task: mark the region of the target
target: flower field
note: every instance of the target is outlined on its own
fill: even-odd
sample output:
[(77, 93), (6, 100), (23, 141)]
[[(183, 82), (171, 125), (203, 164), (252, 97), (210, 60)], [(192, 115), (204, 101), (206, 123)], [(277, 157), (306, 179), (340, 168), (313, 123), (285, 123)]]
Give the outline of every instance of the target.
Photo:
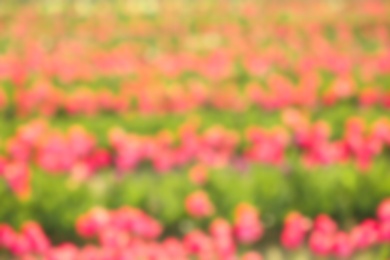
[(252, 0), (146, 1), (0, 1), (0, 259), (45, 260), (133, 260), (199, 259), (203, 260), (322, 259), (390, 259), (390, 2), (384, 0), (356, 1), (258, 1)]

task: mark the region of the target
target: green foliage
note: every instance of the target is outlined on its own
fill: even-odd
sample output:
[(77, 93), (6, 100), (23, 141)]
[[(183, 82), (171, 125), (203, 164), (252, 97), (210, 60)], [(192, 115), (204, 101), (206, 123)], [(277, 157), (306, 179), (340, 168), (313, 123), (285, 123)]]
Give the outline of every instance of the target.
[(20, 201), (13, 195), (4, 182), (0, 182), (1, 205), (0, 210), (0, 222), (7, 222), (18, 228), (25, 220), (35, 220), (42, 224), (44, 229), (56, 242), (68, 240), (80, 242), (74, 230), (74, 224), (78, 216), (93, 207), (100, 206), (113, 209), (127, 205), (141, 208), (161, 221), (165, 228), (165, 235), (184, 234), (182, 227), (190, 223), (205, 228), (212, 218), (201, 220), (192, 220), (185, 211), (185, 197), (197, 189), (203, 189), (208, 193), (216, 209), (215, 216), (227, 217), (232, 220), (234, 209), (241, 202), (253, 203), (259, 210), (269, 233), (280, 229), (286, 214), (292, 210), (298, 210), (310, 217), (314, 217), (321, 213), (328, 213), (344, 226), (351, 222), (374, 216), (377, 204), (384, 198), (390, 196), (390, 176), (386, 170), (388, 165), (385, 160), (378, 160), (369, 174), (358, 173), (351, 165), (334, 165), (316, 170), (305, 171), (298, 165), (288, 173), (266, 166), (254, 166), (246, 172), (238, 172), (231, 169), (217, 169), (211, 170), (208, 181), (204, 187), (197, 187), (189, 181), (186, 169), (161, 175), (145, 170), (120, 177), (112, 172), (102, 172), (82, 184), (71, 183), (67, 176), (55, 176), (33, 169), (33, 194), (27, 201)]

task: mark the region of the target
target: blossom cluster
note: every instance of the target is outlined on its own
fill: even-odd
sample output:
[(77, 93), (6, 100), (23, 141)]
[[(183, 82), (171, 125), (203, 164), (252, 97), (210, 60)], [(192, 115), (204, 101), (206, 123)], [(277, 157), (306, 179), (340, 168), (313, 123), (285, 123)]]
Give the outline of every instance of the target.
[[(5, 224), (0, 224), (0, 247), (25, 260), (40, 259), (54, 260), (89, 259), (188, 259), (222, 259), (262, 260), (262, 255), (253, 249), (266, 233), (258, 211), (255, 206), (245, 203), (240, 203), (235, 209), (233, 222), (218, 216), (212, 220), (207, 232), (197, 229), (189, 230), (182, 238), (176, 237), (162, 237), (163, 226), (156, 220), (141, 210), (127, 206), (112, 210), (97, 207), (92, 209), (79, 217), (75, 225), (77, 233), (86, 240), (85, 245), (81, 246), (68, 242), (64, 242), (58, 245), (54, 245), (47, 236), (39, 224), (31, 221), (24, 224), (19, 232)], [(384, 199), (377, 208), (377, 218), (364, 220), (347, 231), (341, 230), (333, 219), (325, 214), (318, 215), (313, 221), (297, 212), (290, 212), (285, 219), (285, 223), (280, 235), (280, 243), (287, 251), (299, 249), (307, 239), (308, 247), (314, 256), (334, 256), (341, 259), (345, 259), (359, 252), (370, 249), (375, 246), (390, 243), (390, 199)], [(199, 213), (193, 212), (189, 209), (192, 217), (199, 217)], [(247, 248), (244, 252), (239, 248)]]

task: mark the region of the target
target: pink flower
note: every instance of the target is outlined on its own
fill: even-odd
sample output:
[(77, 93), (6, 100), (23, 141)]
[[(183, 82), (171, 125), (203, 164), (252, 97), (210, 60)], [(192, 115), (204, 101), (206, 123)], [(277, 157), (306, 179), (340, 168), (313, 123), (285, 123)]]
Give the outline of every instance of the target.
[(15, 162), (13, 163), (7, 164), (4, 170), (4, 177), (7, 181), (12, 190), (14, 191), (19, 198), (24, 199), (28, 198), (30, 195), (30, 184), (29, 186), (30, 173), (28, 167), (23, 163), (19, 162)]
[(328, 235), (334, 234), (337, 230), (337, 224), (328, 216), (324, 214), (321, 214), (315, 219), (314, 224), (314, 228), (316, 232), (324, 233), (324, 234)]
[(256, 208), (249, 204), (243, 203), (236, 208), (235, 213), (234, 229), (234, 233), (239, 242), (246, 244), (252, 243), (258, 240), (262, 237), (264, 231), (263, 226), (259, 219), (259, 214), (256, 209)]
[(361, 91), (359, 98), (360, 105), (363, 106), (371, 106), (379, 101), (380, 95), (378, 88), (374, 87), (369, 87), (371, 88), (367, 88)]
[(97, 149), (89, 156), (88, 161), (88, 162), (91, 168), (94, 169), (94, 170), (103, 168), (109, 166), (111, 162), (111, 158), (110, 154), (107, 150), (101, 149)]
[(94, 137), (87, 133), (85, 129), (80, 125), (73, 125), (69, 130), (67, 138), (68, 143), (69, 147), (69, 152), (73, 154), (76, 158), (82, 158), (89, 154), (95, 147), (95, 142)]
[(129, 245), (130, 239), (130, 238), (129, 234), (124, 232), (123, 230), (119, 230), (112, 228), (104, 228), (99, 234), (99, 240), (100, 244), (102, 247), (119, 249), (120, 248), (124, 248)]
[(50, 247), (50, 242), (46, 235), (40, 226), (40, 225), (34, 222), (28, 222), (23, 225), (22, 229), (22, 233), (26, 238), (30, 246), (30, 249), (34, 252), (42, 253), (47, 251)]
[(350, 237), (346, 233), (342, 232), (337, 232), (333, 239), (333, 246), (332, 250), (334, 254), (338, 257), (342, 258), (346, 258), (352, 255), (354, 249), (352, 241)]
[(378, 217), (380, 221), (386, 221), (390, 220), (390, 198), (383, 200), (380, 204), (377, 209), (377, 217)]
[(183, 245), (182, 242), (175, 238), (168, 238), (163, 242), (163, 246), (168, 255), (173, 259), (183, 259), (187, 254)]
[(211, 216), (214, 212), (214, 207), (209, 198), (207, 194), (203, 191), (197, 191), (191, 194), (186, 198), (185, 205), (187, 211), (191, 216), (199, 218), (204, 217)]
[(3, 247), (9, 249), (14, 240), (17, 235), (10, 226), (9, 226), (5, 224), (0, 224), (0, 247)]
[(379, 224), (379, 236), (381, 241), (386, 242), (390, 242), (390, 220), (386, 220), (388, 221), (384, 221), (380, 223)]
[(147, 239), (155, 239), (160, 236), (161, 233), (163, 228), (157, 220), (155, 220), (148, 216), (145, 216), (142, 223), (143, 223), (142, 227), (144, 227), (140, 230), (138, 230), (139, 235)]
[(209, 229), (210, 233), (214, 238), (221, 237), (231, 237), (232, 235), (232, 228), (228, 221), (225, 221), (227, 220), (220, 218), (216, 218), (211, 224)]
[(7, 163), (5, 159), (6, 158), (0, 157), (0, 175), (4, 174), (4, 173), (6, 166)]
[(350, 235), (352, 241), (355, 248), (361, 249), (365, 249), (371, 246), (377, 242), (378, 240), (378, 223), (374, 220), (368, 219), (364, 221), (359, 225), (353, 228)]
[(189, 174), (189, 178), (193, 184), (202, 185), (207, 181), (208, 176), (208, 172), (206, 167), (200, 164), (197, 164), (190, 169)]
[(76, 224), (76, 229), (78, 233), (82, 236), (87, 237), (93, 236), (97, 234), (103, 230), (109, 222), (110, 216), (108, 211), (102, 208), (95, 208), (83, 215), (78, 218)]
[(281, 236), (281, 242), (284, 247), (288, 249), (294, 249), (298, 248), (302, 244), (305, 237), (305, 234), (299, 231), (294, 229), (287, 228), (283, 230)]
[(123, 207), (119, 209), (110, 213), (110, 225), (114, 227), (119, 230), (125, 230), (131, 232), (144, 238), (151, 239), (155, 239), (161, 234), (162, 230), (160, 223), (143, 212), (141, 210), (128, 207)]
[(26, 143), (18, 137), (14, 137), (14, 138), (8, 140), (6, 149), (12, 159), (20, 161), (27, 162), (29, 159), (31, 155), (31, 147)]
[(313, 253), (317, 254), (315, 255), (325, 256), (329, 254), (331, 252), (333, 244), (332, 236), (330, 234), (324, 233), (320, 231), (314, 231), (311, 235), (309, 239), (309, 246)]
[(10, 248), (9, 249), (12, 253), (14, 255), (23, 255), (27, 253), (31, 250), (28, 239), (25, 236), (21, 235), (16, 235), (10, 244)]
[(281, 235), (281, 242), (283, 246), (289, 249), (293, 249), (299, 247), (302, 243), (305, 237), (306, 232), (310, 229), (311, 225), (311, 222), (306, 218), (299, 213), (297, 212), (292, 212), (286, 217), (285, 224), (284, 228)]
[(234, 241), (232, 236), (233, 232), (232, 228), (229, 223), (225, 220), (220, 218), (214, 220), (211, 224), (209, 229), (212, 236), (214, 240), (213, 242), (217, 252), (220, 257), (225, 259), (229, 256), (233, 256), (235, 251), (236, 250)]
[(77, 259), (78, 251), (78, 249), (72, 244), (66, 243), (54, 248), (51, 248), (47, 254), (46, 253), (47, 260), (70, 260)]
[(209, 252), (212, 250), (212, 246), (211, 239), (201, 231), (195, 230), (185, 236), (184, 241), (184, 245), (188, 252), (192, 253), (193, 254), (198, 254), (202, 253)]
[(222, 259), (226, 259), (229, 257), (233, 257), (235, 253), (236, 249), (236, 247), (234, 241), (231, 237), (216, 237), (218, 238), (214, 238), (213, 242), (215, 250), (218, 256), (222, 258)]
[(80, 162), (73, 164), (70, 170), (70, 179), (76, 183), (83, 182), (90, 178), (93, 173), (92, 169), (91, 168), (87, 163), (83, 162)]

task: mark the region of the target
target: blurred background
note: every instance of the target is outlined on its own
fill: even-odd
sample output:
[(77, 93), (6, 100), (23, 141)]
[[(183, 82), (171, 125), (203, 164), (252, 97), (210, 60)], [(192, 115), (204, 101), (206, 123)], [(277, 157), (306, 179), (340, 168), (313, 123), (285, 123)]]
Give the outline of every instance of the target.
[(271, 1), (237, 0), (169, 1), (157, 0), (101, 1), (93, 0), (61, 1), (0, 1), (0, 259), (244, 259), (388, 259), (390, 255), (390, 149), (390, 2), (377, 0), (363, 1), (319, 1), (289, 0)]

